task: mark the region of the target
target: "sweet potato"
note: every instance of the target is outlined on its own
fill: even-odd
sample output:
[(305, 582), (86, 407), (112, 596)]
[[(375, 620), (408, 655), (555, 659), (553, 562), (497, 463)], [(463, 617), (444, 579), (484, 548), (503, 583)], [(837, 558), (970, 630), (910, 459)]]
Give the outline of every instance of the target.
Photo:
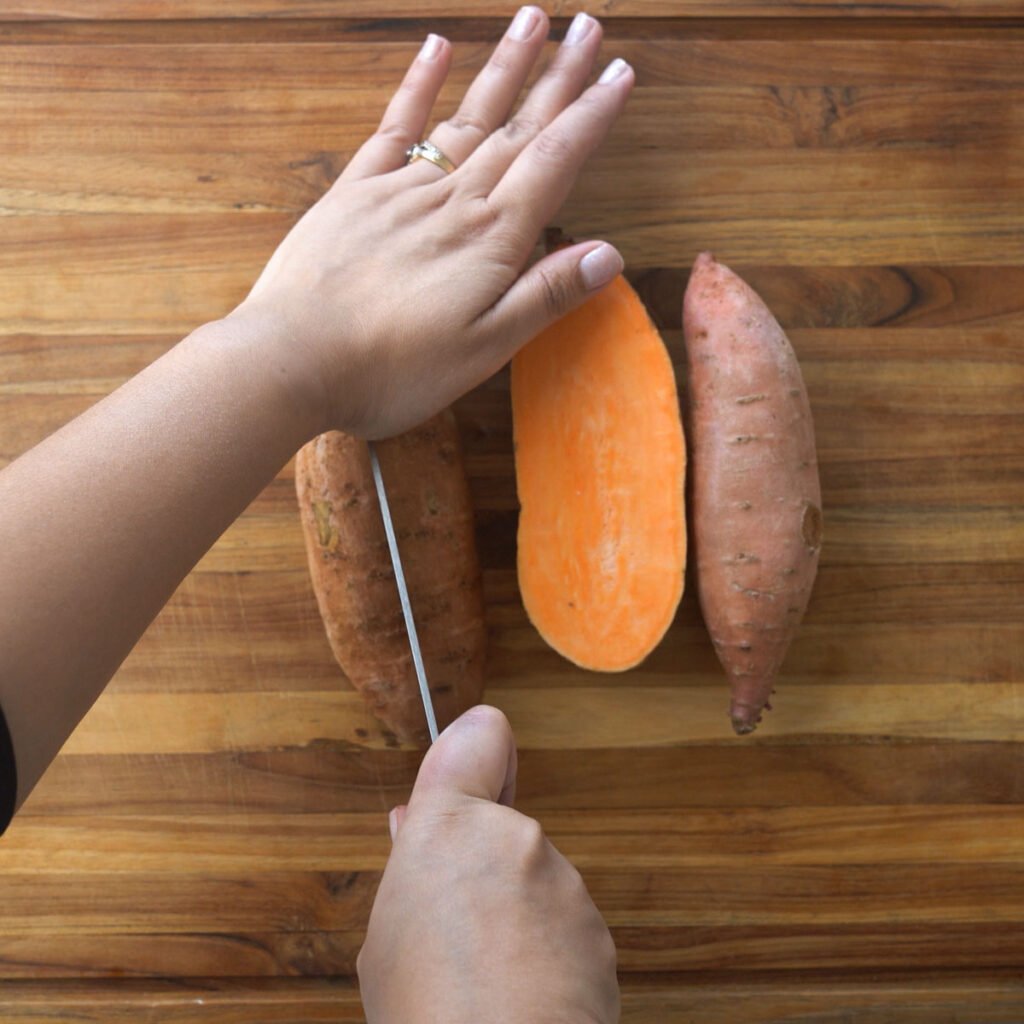
[(517, 542), (519, 586), (528, 617), (549, 645), (578, 666), (601, 671), (623, 671), (641, 662), (659, 642), (674, 618), (683, 590), (686, 544), (684, 492), (685, 447), (675, 376), (665, 344), (630, 285), (621, 275), (593, 298), (537, 336), (513, 359), (511, 379), (517, 488), (521, 507)]
[[(301, 449), (296, 458), (296, 486), (314, 592), (334, 656), (353, 685), (363, 694), (371, 711), (402, 741), (424, 742), (427, 729), (365, 442), (336, 431), (316, 438)], [(486, 639), (479, 564), (475, 546), (472, 507), (454, 415), (448, 410), (421, 426), (377, 446), (439, 728), (481, 700)]]
[(689, 434), (692, 443), (693, 515), (698, 591), (705, 622), (732, 686), (731, 719), (736, 733), (748, 733), (756, 727), (773, 691), (777, 673), (806, 608), (816, 574), (822, 538), (821, 499), (812, 419), (806, 390), (794, 351), (784, 333), (756, 292), (707, 252), (696, 260), (684, 298), (683, 317), (688, 368)]

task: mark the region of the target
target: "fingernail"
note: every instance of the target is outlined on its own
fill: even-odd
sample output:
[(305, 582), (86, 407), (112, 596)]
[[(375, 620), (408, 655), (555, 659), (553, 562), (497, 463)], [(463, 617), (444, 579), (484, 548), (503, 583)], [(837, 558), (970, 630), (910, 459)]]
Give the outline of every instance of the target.
[(441, 36), (431, 33), (427, 37), (418, 55), (418, 59), (423, 61), (430, 62), (434, 61), (441, 51), (443, 40)]
[(587, 253), (580, 262), (580, 273), (585, 286), (589, 291), (601, 287), (609, 282), (622, 271), (624, 264), (620, 255), (614, 247), (606, 243), (601, 245)]
[(584, 39), (589, 33), (596, 23), (595, 19), (582, 11), (575, 16), (568, 29), (564, 41), (565, 45), (573, 45), (578, 43)]
[(527, 39), (532, 32), (539, 19), (539, 12), (536, 7), (524, 6), (518, 11), (512, 22), (508, 32), (509, 37), (515, 40), (520, 41)]
[(391, 809), (388, 816), (389, 824), (389, 830), (392, 843), (396, 842), (397, 834), (397, 807)]
[(627, 62), (620, 58), (616, 58), (605, 69), (598, 80), (598, 84), (607, 84), (618, 78), (625, 73), (629, 66)]

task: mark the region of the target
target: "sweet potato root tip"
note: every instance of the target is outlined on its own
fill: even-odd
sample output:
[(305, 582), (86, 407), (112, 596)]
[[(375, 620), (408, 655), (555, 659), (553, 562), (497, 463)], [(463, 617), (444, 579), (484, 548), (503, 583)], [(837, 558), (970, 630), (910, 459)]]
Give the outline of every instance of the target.
[(743, 736), (754, 732), (762, 720), (762, 711), (767, 709), (767, 705), (763, 707), (754, 706), (733, 702), (730, 711), (730, 717), (733, 729), (736, 735)]
[(762, 721), (764, 713), (773, 709), (770, 700), (761, 700), (760, 694), (763, 690), (763, 684), (753, 686), (748, 679), (732, 680), (739, 691), (757, 694), (752, 700), (748, 700), (734, 693), (730, 706), (730, 717), (734, 732), (738, 735), (747, 735), (755, 731)]

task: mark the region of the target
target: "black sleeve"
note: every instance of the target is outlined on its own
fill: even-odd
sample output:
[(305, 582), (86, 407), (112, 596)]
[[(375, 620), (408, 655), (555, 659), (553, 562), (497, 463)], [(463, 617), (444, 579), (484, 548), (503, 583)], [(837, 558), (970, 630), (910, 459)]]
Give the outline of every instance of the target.
[(13, 816), (15, 807), (17, 788), (17, 778), (13, 747), (5, 716), (0, 708), (0, 837), (5, 832)]

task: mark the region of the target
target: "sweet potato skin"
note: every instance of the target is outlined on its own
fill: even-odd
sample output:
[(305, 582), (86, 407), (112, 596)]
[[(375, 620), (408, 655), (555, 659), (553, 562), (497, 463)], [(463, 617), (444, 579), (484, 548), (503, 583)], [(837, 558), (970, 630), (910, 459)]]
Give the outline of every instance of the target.
[[(349, 680), (363, 695), (371, 712), (402, 742), (426, 743), (428, 734), (365, 441), (337, 432), (325, 433), (306, 444), (295, 457), (296, 486), (310, 572), (318, 605), (333, 654)], [(480, 701), (483, 688), (486, 636), (479, 564), (475, 544), (472, 506), (455, 418), (449, 409), (411, 431), (376, 444), (386, 487), (439, 729)]]
[(696, 259), (684, 299), (683, 317), (688, 374), (694, 540), (699, 598), (706, 625), (732, 687), (731, 718), (736, 733), (752, 732), (768, 703), (780, 665), (805, 611), (816, 574), (822, 538), (821, 496), (810, 405), (796, 356), (785, 334), (759, 296), (741, 279), (707, 252)]

